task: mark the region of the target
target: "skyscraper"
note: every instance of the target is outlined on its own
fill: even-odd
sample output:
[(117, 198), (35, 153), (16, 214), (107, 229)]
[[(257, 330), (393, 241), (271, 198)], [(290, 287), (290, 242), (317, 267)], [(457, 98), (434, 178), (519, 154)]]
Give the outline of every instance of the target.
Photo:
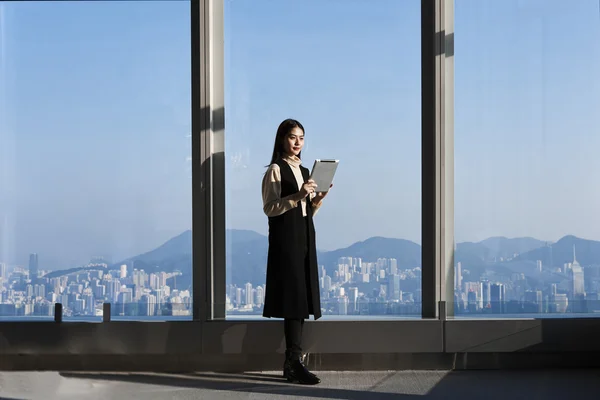
[(350, 307), (353, 312), (359, 311), (358, 310), (358, 288), (356, 287), (350, 287), (348, 290), (348, 295)]
[(462, 286), (462, 267), (461, 262), (458, 262), (456, 268), (455, 284), (455, 288), (456, 290), (460, 290)]
[(394, 275), (398, 273), (397, 259), (393, 258), (391, 258), (390, 261), (390, 274)]
[(33, 283), (37, 280), (39, 270), (38, 259), (38, 254), (36, 253), (32, 253), (29, 257), (29, 276)]
[(235, 302), (237, 307), (241, 306), (242, 304), (242, 289), (240, 288), (236, 288), (236, 293)]
[(245, 288), (245, 304), (248, 305), (253, 305), (253, 288), (251, 283), (246, 283)]
[(0, 278), (7, 278), (7, 267), (5, 263), (0, 263)]
[(120, 278), (122, 279), (127, 277), (127, 266), (126, 264), (122, 264), (120, 268)]
[(344, 296), (338, 298), (338, 306), (339, 304), (338, 312), (339, 310), (339, 315), (347, 315), (348, 313), (348, 307), (349, 301), (348, 297)]
[(584, 276), (582, 267), (576, 259), (575, 246), (573, 246), (573, 262), (569, 271), (572, 285), (571, 291), (574, 299), (578, 296), (585, 294)]
[(543, 301), (542, 292), (538, 290), (534, 291), (526, 291), (524, 297), (525, 303), (525, 308), (526, 312), (543, 313)]
[(491, 307), (491, 285), (489, 281), (484, 281), (486, 282), (482, 282), (482, 295), (483, 299), (482, 303), (482, 308), (486, 308)]
[(157, 297), (151, 294), (146, 294), (141, 297), (139, 307), (140, 315), (149, 316), (154, 316), (156, 312), (157, 308)]
[(264, 302), (264, 291), (261, 285), (256, 288), (256, 304), (257, 306), (261, 306)]
[(398, 275), (390, 275), (388, 278), (387, 299), (390, 300), (399, 300), (400, 298), (400, 276)]
[(492, 313), (504, 313), (504, 302), (506, 301), (505, 294), (505, 287), (502, 283), (492, 284), (490, 290), (491, 303)]

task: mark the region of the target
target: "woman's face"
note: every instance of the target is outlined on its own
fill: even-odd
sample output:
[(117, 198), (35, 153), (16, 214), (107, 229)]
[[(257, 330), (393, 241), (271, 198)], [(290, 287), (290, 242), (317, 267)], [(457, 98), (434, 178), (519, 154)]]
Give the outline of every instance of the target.
[(290, 132), (284, 139), (284, 149), (287, 155), (298, 156), (303, 148), (304, 142), (304, 132), (299, 128), (295, 126)]

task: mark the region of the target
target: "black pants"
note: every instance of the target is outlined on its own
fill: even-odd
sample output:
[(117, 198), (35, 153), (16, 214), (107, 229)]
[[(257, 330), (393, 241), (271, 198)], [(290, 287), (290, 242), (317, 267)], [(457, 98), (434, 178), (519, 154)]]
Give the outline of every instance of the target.
[[(284, 321), (284, 331), (286, 343), (286, 355), (293, 357), (299, 357), (302, 353), (302, 339), (304, 319), (294, 319), (286, 318)], [(305, 282), (307, 293), (307, 297), (309, 312), (314, 312), (313, 309), (311, 288), (310, 281), (310, 271), (309, 252), (308, 241), (310, 240), (308, 236), (308, 218), (305, 217), (307, 238), (307, 244), (305, 248)]]
[(292, 319), (286, 318), (284, 321), (284, 331), (286, 343), (286, 355), (291, 358), (298, 357), (302, 354), (302, 335), (303, 331), (304, 319)]

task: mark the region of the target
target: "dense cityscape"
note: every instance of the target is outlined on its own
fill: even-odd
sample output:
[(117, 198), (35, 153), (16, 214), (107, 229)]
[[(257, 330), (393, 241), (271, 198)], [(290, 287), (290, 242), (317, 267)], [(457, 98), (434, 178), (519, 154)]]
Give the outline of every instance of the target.
[(103, 315), (103, 303), (111, 303), (111, 315), (126, 317), (156, 317), (191, 316), (191, 295), (189, 290), (178, 290), (174, 288), (179, 272), (169, 273), (163, 272), (147, 274), (144, 270), (132, 269), (128, 264), (123, 264), (118, 268), (112, 268), (106, 263), (99, 260), (92, 261), (85, 267), (73, 270), (52, 272), (40, 270), (38, 254), (30, 254), (28, 269), (16, 266), (9, 270), (5, 263), (0, 263), (0, 317), (48, 317), (54, 315), (54, 303), (62, 303), (64, 317), (98, 317)]
[[(536, 260), (535, 269), (527, 274), (521, 272), (505, 273), (500, 274), (487, 270), (479, 281), (473, 281), (465, 277), (470, 275), (470, 271), (463, 268), (460, 262), (456, 264), (454, 285), (455, 291), (455, 310), (457, 314), (474, 314), (571, 313), (591, 313), (600, 312), (600, 302), (598, 296), (600, 285), (600, 265), (588, 265), (584, 267), (577, 261), (575, 245), (573, 248), (573, 258), (571, 262), (564, 263), (562, 267), (548, 267), (544, 265), (543, 260)], [(512, 261), (510, 259), (498, 259), (499, 263)]]
[[(328, 275), (325, 266), (320, 267), (321, 304), (323, 315), (411, 315), (418, 316), (421, 312), (421, 267), (416, 267), (412, 269), (399, 270), (397, 260), (393, 258), (380, 258), (375, 262), (364, 262), (360, 257), (340, 257), (332, 277)], [(252, 284), (247, 283), (243, 289), (233, 284), (228, 286), (226, 304), (228, 314), (261, 314), (266, 287), (263, 285), (253, 288)], [(403, 285), (412, 291), (402, 290)]]
[[(573, 260), (562, 267), (545, 267), (542, 260), (535, 261), (535, 268), (542, 280), (532, 282), (523, 272), (498, 273), (490, 269), (476, 280), (471, 277), (471, 272), (463, 267), (461, 262), (456, 263), (454, 287), (454, 306), (456, 315), (593, 313), (600, 312), (600, 265), (591, 265), (584, 267), (577, 261), (574, 248)], [(324, 315), (392, 315), (421, 316), (421, 267), (399, 270), (396, 259), (379, 258), (376, 262), (365, 262), (359, 257), (340, 257), (333, 276), (328, 276), (325, 267), (321, 266), (320, 279), (322, 310)], [(228, 314), (261, 314), (264, 300), (265, 285), (254, 287), (248, 283), (242, 288), (232, 284), (228, 286), (226, 303)], [(511, 258), (495, 260), (499, 263), (510, 262)]]
[[(40, 271), (38, 254), (30, 254), (28, 268), (0, 263), (0, 317), (49, 317), (54, 314), (54, 303), (62, 303), (64, 317), (102, 317), (104, 303), (111, 303), (111, 315), (118, 317), (191, 317), (192, 302), (190, 290), (177, 289), (177, 278), (183, 274), (179, 271), (146, 273), (143, 269), (133, 268), (134, 262), (111, 266), (101, 260), (93, 260), (84, 267), (60, 271)], [(600, 265), (596, 264), (582, 266), (577, 259), (576, 250), (573, 245), (573, 260), (560, 267), (548, 267), (542, 259), (532, 263), (533, 269), (526, 272), (509, 272), (492, 267), (485, 268), (481, 274), (476, 274), (460, 262), (456, 263), (454, 281), (454, 303), (456, 315), (482, 315), (590, 313), (600, 312)], [(381, 258), (369, 263), (358, 257), (344, 256), (337, 259), (337, 263), (332, 270), (320, 265), (321, 308), (324, 315), (382, 315), (418, 317), (421, 313), (421, 267), (399, 268), (397, 258)], [(228, 315), (261, 315), (266, 289), (265, 284), (253, 286), (249, 281), (242, 287), (228, 283), (226, 294), (226, 310)], [(491, 266), (512, 262), (511, 258), (498, 258)]]

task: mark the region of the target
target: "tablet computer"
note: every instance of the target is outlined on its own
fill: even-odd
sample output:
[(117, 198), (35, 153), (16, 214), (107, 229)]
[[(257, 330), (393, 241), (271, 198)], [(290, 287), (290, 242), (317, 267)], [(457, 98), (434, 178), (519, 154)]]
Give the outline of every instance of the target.
[(314, 163), (311, 174), (310, 175), (310, 179), (314, 180), (317, 185), (316, 192), (328, 192), (333, 181), (337, 167), (340, 161), (331, 159), (327, 160), (323, 160), (317, 159)]

